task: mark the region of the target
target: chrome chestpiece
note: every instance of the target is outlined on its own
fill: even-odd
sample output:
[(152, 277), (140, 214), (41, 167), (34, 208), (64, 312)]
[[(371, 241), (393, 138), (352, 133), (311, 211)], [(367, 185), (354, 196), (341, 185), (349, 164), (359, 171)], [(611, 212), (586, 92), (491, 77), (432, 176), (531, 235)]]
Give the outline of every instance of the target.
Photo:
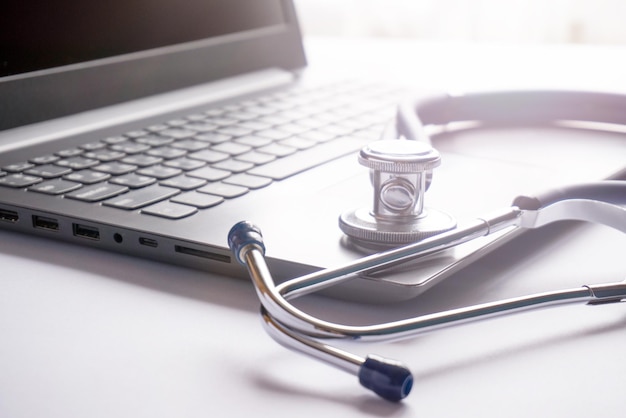
[(371, 182), (374, 189), (373, 209), (362, 208), (347, 212), (340, 216), (339, 223), (341, 230), (348, 236), (360, 244), (366, 245), (391, 246), (417, 241), (454, 228), (457, 222), (445, 213), (424, 207), (424, 195), (430, 184), (432, 170), (441, 164), (440, 154), (427, 143), (418, 141), (401, 139), (376, 141), (366, 146), (360, 151), (358, 159), (359, 163), (369, 168)]

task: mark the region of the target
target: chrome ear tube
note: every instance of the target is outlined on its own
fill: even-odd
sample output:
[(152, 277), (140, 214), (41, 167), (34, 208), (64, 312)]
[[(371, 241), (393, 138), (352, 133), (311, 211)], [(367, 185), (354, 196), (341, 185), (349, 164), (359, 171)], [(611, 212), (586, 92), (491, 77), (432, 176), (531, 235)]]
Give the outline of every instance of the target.
[(413, 378), (408, 368), (397, 361), (373, 355), (364, 358), (327, 344), (329, 340), (343, 339), (366, 342), (376, 342), (406, 339), (424, 332), (483, 318), (535, 308), (571, 303), (599, 303), (618, 302), (626, 298), (626, 281), (599, 285), (588, 285), (504, 300), (386, 323), (361, 326), (339, 324), (319, 319), (304, 312), (288, 301), (294, 298), (353, 278), (355, 274), (429, 254), (496, 231), (506, 227), (537, 228), (558, 220), (575, 219), (602, 223), (626, 233), (626, 208), (615, 202), (626, 198), (626, 181), (607, 181), (594, 184), (587, 184), (550, 192), (536, 197), (522, 197), (515, 199), (517, 204), (493, 217), (480, 219), (475, 222), (426, 238), (421, 241), (377, 253), (341, 267), (323, 270), (276, 285), (264, 257), (265, 249), (260, 229), (252, 223), (244, 221), (233, 226), (228, 236), (229, 245), (236, 259), (247, 268), (260, 300), (265, 330), (280, 344), (318, 359), (357, 376), (362, 385), (389, 401), (399, 401), (408, 395), (413, 385)]

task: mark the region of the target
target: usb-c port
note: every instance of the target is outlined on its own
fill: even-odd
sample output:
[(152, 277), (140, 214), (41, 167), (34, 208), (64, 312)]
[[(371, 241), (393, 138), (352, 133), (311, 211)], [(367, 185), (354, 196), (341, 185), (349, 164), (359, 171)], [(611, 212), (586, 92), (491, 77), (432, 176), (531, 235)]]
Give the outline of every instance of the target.
[(158, 247), (158, 241), (150, 238), (140, 237), (139, 239), (139, 243), (142, 245), (155, 248)]

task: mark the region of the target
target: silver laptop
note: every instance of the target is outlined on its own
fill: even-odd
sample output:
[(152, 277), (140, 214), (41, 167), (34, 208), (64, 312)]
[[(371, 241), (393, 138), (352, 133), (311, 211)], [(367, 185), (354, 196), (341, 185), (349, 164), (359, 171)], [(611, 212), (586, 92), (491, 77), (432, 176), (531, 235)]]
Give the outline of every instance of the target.
[[(245, 270), (235, 262), (225, 242), (230, 227), (242, 219), (253, 221), (263, 229), (273, 274), (281, 280), (355, 259), (364, 253), (348, 244), (336, 224), (340, 212), (369, 204), (372, 198), (367, 171), (356, 162), (355, 154), (363, 145), (378, 138), (402, 92), (384, 85), (343, 82), (315, 85), (305, 82), (306, 61), (294, 8), (290, 0), (216, 0), (210, 1), (88, 4), (68, 1), (49, 2), (34, 9), (17, 1), (2, 9), (0, 55), (0, 228), (244, 278)], [(435, 141), (445, 159), (426, 201), (459, 217), (476, 216), (509, 203), (516, 192), (528, 190), (530, 185), (580, 179), (577, 161), (554, 168), (553, 162), (539, 161), (523, 147), (494, 147), (494, 134), (469, 136), (460, 148), (452, 133)], [(499, 241), (487, 241), (436, 256), (420, 266), (379, 277), (365, 277), (340, 288), (338, 294), (359, 299), (391, 300), (416, 296), (476, 256), (496, 247)], [(585, 180), (609, 176), (613, 166), (604, 163), (588, 166)], [(557, 151), (563, 144), (556, 139), (549, 145)], [(493, 170), (501, 174), (494, 183)]]

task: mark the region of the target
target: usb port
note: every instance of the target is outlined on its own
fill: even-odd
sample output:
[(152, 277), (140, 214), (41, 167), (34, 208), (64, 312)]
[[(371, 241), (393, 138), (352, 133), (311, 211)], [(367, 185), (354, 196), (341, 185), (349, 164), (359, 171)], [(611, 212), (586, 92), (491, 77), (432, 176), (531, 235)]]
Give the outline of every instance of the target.
[(78, 237), (85, 238), (93, 240), (100, 240), (100, 233), (98, 228), (90, 226), (79, 224), (73, 223), (73, 234)]
[(32, 217), (33, 223), (33, 227), (39, 229), (54, 231), (59, 231), (59, 224), (57, 220), (52, 218), (41, 216), (33, 215)]
[(142, 245), (155, 248), (158, 247), (158, 241), (154, 239), (144, 237), (140, 237), (139, 239), (139, 243)]
[(5, 209), (0, 209), (0, 221), (2, 221), (14, 223), (18, 221), (19, 220), (19, 216), (17, 212)]

